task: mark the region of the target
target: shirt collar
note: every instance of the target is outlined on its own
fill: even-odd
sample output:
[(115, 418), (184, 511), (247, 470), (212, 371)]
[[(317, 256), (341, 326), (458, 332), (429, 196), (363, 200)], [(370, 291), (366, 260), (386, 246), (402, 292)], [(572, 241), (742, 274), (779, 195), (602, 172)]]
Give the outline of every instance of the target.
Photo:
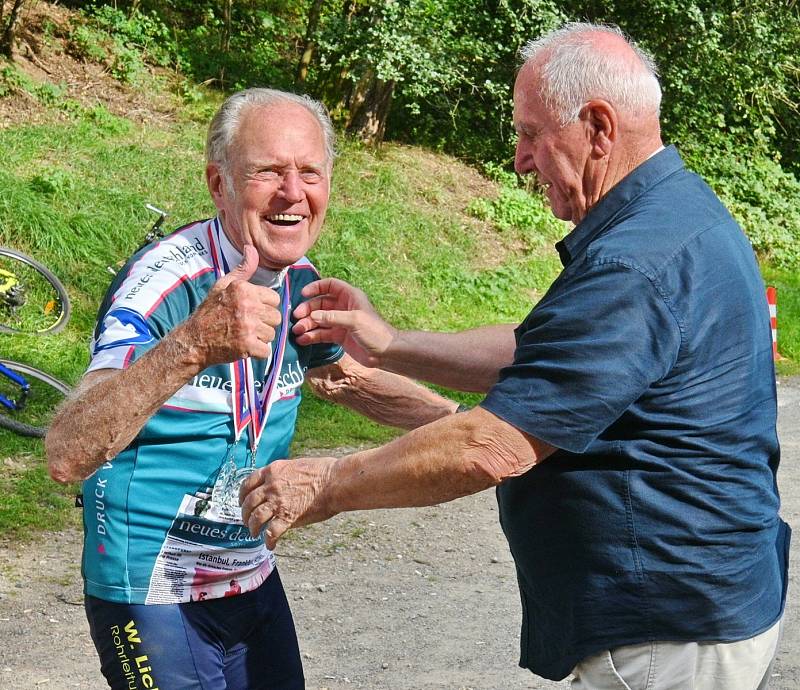
[[(240, 264), (243, 258), (242, 254), (233, 244), (228, 237), (221, 218), (217, 217), (219, 227), (223, 230), (219, 234), (219, 248), (223, 256), (228, 269), (231, 270)], [(278, 271), (271, 270), (259, 266), (248, 282), (273, 289), (277, 289), (282, 283), (288, 267)]]
[(581, 222), (565, 237), (555, 245), (563, 266), (566, 266), (587, 248), (591, 241), (602, 233), (616, 214), (634, 200), (669, 175), (683, 168), (684, 163), (673, 145), (655, 152), (620, 181), (594, 206), (590, 210)]

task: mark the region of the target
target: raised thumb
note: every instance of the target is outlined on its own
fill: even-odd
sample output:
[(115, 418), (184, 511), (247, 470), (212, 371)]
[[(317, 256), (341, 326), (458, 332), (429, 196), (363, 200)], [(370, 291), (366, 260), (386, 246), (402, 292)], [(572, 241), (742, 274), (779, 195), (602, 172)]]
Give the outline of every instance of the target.
[(243, 257), (241, 263), (224, 276), (217, 282), (217, 286), (225, 288), (232, 282), (236, 280), (247, 281), (257, 270), (259, 263), (259, 257), (257, 251), (254, 246), (248, 244), (243, 247)]

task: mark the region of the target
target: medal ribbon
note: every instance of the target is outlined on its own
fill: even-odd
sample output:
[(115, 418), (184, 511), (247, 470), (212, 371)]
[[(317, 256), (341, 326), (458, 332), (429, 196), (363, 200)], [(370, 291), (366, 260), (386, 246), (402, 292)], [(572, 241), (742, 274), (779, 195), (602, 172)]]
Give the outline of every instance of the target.
[[(251, 357), (243, 358), (230, 363), (232, 388), (231, 398), (235, 435), (235, 442), (238, 442), (244, 429), (248, 427), (251, 457), (250, 462), (254, 464), (259, 443), (262, 436), (273, 401), (273, 397), (281, 369), (289, 332), (290, 301), (290, 285), (288, 271), (284, 275), (281, 302), (282, 319), (277, 336), (277, 352), (271, 347), (271, 353), (266, 364), (265, 377), (261, 387), (261, 392), (257, 393)], [(209, 243), (212, 262), (217, 280), (230, 271), (226, 260), (219, 248), (221, 228), (217, 217), (213, 224), (216, 233), (215, 237), (210, 224), (208, 230)]]

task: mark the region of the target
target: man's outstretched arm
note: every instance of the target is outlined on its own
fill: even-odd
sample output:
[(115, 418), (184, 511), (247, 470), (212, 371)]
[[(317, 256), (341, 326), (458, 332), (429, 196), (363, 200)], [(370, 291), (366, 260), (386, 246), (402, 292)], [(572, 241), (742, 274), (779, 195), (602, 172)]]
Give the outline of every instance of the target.
[(512, 325), (494, 325), (453, 333), (436, 333), (421, 331), (400, 331), (387, 324), (376, 312), (363, 292), (343, 281), (329, 278), (312, 283), (304, 288), (303, 294), (310, 299), (297, 307), (294, 313), (298, 320), (293, 329), (299, 343), (304, 345), (322, 342), (335, 342), (342, 345), (348, 354), (364, 366), (375, 367), (457, 390), (475, 392), (487, 392), (498, 379), (500, 368), (512, 362), (516, 343)]
[(309, 370), (306, 379), (314, 393), (322, 398), (345, 406), (381, 424), (410, 430), (456, 412), (459, 405), (424, 386), (403, 376), (378, 369), (362, 366), (347, 354), (341, 359), (333, 364)]
[(248, 478), (241, 491), (243, 520), (253, 535), (257, 535), (266, 524), (267, 545), (271, 548), (288, 528), (321, 521), (341, 512), (366, 509), (431, 505), (451, 500), (495, 486), (507, 478), (523, 474), (545, 459), (555, 450), (553, 446), (522, 432), (481, 407), (468, 412), (449, 416), (420, 428), (384, 446), (339, 458), (299, 458), (274, 462)]

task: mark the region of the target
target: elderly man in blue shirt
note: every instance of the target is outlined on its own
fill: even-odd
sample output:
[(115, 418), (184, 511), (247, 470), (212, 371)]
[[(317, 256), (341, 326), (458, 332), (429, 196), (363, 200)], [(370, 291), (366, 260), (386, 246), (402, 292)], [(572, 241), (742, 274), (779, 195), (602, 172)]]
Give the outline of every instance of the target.
[(778, 517), (776, 393), (767, 305), (754, 253), (744, 234), (708, 186), (685, 167), (675, 148), (662, 146), (659, 122), (660, 89), (654, 62), (615, 28), (571, 23), (527, 45), (515, 86), (516, 170), (543, 185), (554, 215), (576, 225), (557, 247), (564, 269), (519, 327), (495, 326), (448, 334), (398, 331), (382, 321), (361, 292), (334, 278), (311, 284), (304, 292), (311, 299), (296, 309), (298, 343), (338, 342), (361, 363), (462, 390), (488, 393), (476, 409), (428, 424), (383, 447), (335, 459), (297, 459), (272, 464), (249, 479), (242, 492), (244, 518), (254, 535), (265, 525), (271, 546), (290, 527), (318, 521), (347, 510), (434, 504), (496, 486), (501, 521), (517, 567), (523, 614), (520, 664), (545, 677), (558, 680), (572, 673), (574, 689), (617, 688), (748, 690), (766, 687), (779, 639), (786, 592), (789, 527)]

